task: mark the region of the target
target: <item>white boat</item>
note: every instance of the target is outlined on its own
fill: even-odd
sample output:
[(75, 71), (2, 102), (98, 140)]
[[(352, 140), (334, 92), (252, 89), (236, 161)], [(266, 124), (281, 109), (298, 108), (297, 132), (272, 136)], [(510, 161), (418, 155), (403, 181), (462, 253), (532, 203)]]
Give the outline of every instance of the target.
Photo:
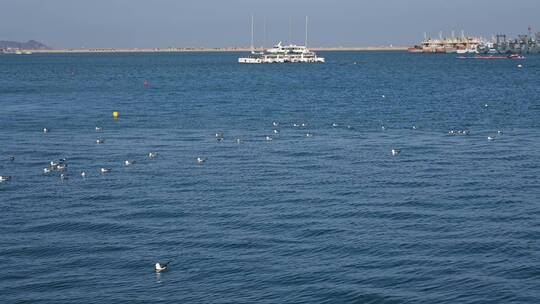
[(254, 52), (253, 50), (249, 57), (238, 58), (238, 63), (251, 64), (276, 63), (325, 63), (325, 58), (317, 56), (316, 52), (311, 51), (306, 47), (292, 44), (284, 46), (280, 41), (278, 44), (273, 47), (262, 52)]
[(479, 53), (476, 47), (477, 46), (472, 46), (472, 47), (464, 49), (460, 49), (456, 50), (457, 54), (477, 54)]
[(284, 45), (280, 42), (273, 47), (260, 52), (255, 52), (253, 44), (253, 18), (252, 16), (251, 47), (251, 55), (247, 57), (238, 58), (238, 62), (244, 64), (254, 64), (277, 63), (325, 63), (325, 58), (316, 56), (318, 55), (307, 48), (307, 16), (306, 19), (306, 42), (304, 46), (292, 44)]

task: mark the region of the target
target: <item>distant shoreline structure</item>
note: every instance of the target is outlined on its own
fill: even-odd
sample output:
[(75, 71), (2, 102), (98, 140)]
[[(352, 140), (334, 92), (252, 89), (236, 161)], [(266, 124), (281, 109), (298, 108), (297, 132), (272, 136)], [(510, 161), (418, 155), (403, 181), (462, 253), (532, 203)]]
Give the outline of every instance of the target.
[[(193, 48), (188, 48), (65, 48), (63, 49), (19, 50), (23, 52), (28, 51), (37, 54), (53, 54), (76, 53), (170, 53), (193, 52), (247, 52), (251, 51), (251, 48), (237, 47), (211, 48)], [(373, 46), (371, 47), (327, 47), (311, 48), (312, 50), (321, 52), (330, 51), (407, 51), (408, 47), (394, 46)]]

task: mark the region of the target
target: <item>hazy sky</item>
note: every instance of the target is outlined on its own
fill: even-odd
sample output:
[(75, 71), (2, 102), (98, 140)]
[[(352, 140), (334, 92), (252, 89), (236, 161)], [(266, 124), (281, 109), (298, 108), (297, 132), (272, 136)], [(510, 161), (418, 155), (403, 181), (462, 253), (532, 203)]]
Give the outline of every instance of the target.
[(250, 46), (250, 16), (255, 15), (256, 45), (263, 45), (263, 21), (266, 16), (268, 43), (288, 39), (289, 17), (293, 19), (293, 41), (304, 43), (304, 15), (310, 17), (309, 46), (337, 46), (410, 45), (422, 39), (424, 31), (435, 38), (441, 30), (449, 35), (453, 29), (458, 35), (463, 29), (467, 33), (488, 36), (500, 32), (513, 35), (526, 32), (529, 25), (540, 32), (540, 0), (369, 0), (146, 0), (0, 0), (0, 40), (12, 40), (23, 41), (35, 39), (54, 47), (207, 47)]

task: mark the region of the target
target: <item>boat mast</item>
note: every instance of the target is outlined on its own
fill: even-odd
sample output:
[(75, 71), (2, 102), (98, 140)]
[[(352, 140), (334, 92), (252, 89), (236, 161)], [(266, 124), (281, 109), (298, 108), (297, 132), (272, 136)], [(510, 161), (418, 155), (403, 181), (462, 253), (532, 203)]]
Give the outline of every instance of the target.
[(305, 19), (305, 44), (304, 44), (307, 49), (308, 41), (308, 16), (306, 16)]
[(264, 35), (263, 40), (263, 51), (266, 47), (266, 16), (264, 17), (263, 30), (264, 34), (262, 35)]
[(254, 52), (254, 17), (252, 14), (251, 19), (251, 47), (250, 47), (252, 55)]
[(290, 15), (289, 20), (289, 45), (293, 44), (292, 43), (292, 18)]

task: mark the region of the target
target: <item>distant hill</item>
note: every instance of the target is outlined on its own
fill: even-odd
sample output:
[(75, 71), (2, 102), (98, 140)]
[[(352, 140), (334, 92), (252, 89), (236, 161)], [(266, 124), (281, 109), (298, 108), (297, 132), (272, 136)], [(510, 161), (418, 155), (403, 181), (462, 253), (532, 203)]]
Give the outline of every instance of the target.
[(18, 49), (34, 50), (45, 49), (49, 49), (51, 48), (44, 44), (34, 40), (30, 40), (26, 42), (6, 41), (0, 41), (0, 49), (9, 49), (7, 48)]

